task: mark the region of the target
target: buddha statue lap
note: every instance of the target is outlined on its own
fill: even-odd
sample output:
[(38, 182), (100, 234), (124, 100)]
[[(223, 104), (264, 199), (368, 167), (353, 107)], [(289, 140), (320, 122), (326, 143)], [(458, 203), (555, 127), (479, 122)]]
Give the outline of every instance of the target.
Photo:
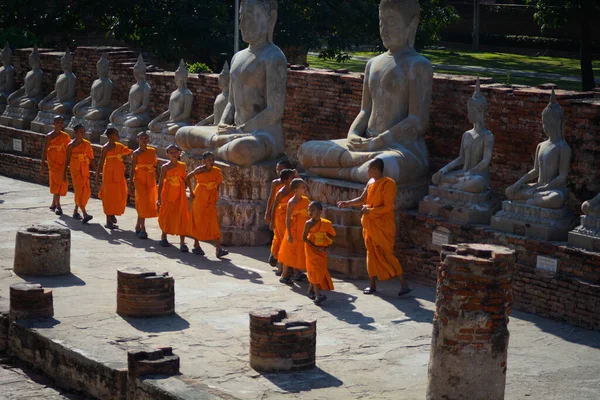
[(379, 9), (380, 31), (383, 44), (388, 51), (370, 60), (365, 69), (361, 110), (351, 126), (346, 139), (326, 141), (308, 141), (301, 146), (298, 152), (298, 158), (303, 167), (312, 174), (322, 177), (362, 183), (369, 180), (367, 171), (370, 159), (379, 158), (385, 162), (385, 175), (390, 177), (398, 183), (399, 202), (402, 207), (409, 208), (415, 206), (426, 193), (429, 161), (424, 135), (428, 126), (432, 92), (433, 70), (431, 63), (413, 49), (420, 15), (418, 0), (382, 0)]
[(63, 74), (58, 75), (55, 85), (55, 89), (42, 100), (39, 104), (39, 111), (35, 119), (31, 124), (31, 130), (41, 133), (47, 133), (53, 130), (54, 126), (52, 125), (54, 116), (61, 115), (65, 121), (65, 127), (69, 124), (71, 117), (73, 107), (76, 101), (76, 77), (72, 71), (72, 67), (73, 57), (68, 47), (60, 61)]
[[(130, 89), (127, 103), (114, 110), (109, 119), (110, 123), (107, 127), (115, 127), (119, 132), (123, 143), (133, 148), (137, 148), (136, 138), (138, 133), (147, 130), (148, 124), (151, 120), (149, 107), (151, 88), (145, 79), (146, 69), (146, 65), (141, 54), (133, 68), (133, 74), (136, 82)], [(103, 135), (101, 141), (107, 140)]]
[(175, 72), (175, 81), (178, 89), (171, 93), (170, 97), (168, 110), (162, 113), (148, 124), (148, 132), (152, 145), (157, 148), (158, 156), (166, 156), (165, 149), (171, 144), (175, 144), (175, 135), (180, 128), (189, 125), (191, 121), (192, 106), (194, 97), (191, 91), (187, 88), (188, 72), (184, 60), (182, 59), (177, 70)]
[(29, 62), (31, 69), (25, 76), (23, 87), (10, 94), (7, 99), (7, 106), (4, 112), (0, 118), (0, 123), (7, 126), (11, 126), (20, 129), (29, 129), (31, 123), (35, 118), (39, 110), (38, 105), (43, 98), (43, 73), (40, 67), (40, 54), (36, 45), (29, 57)]
[(0, 115), (3, 113), (6, 107), (8, 97), (12, 94), (15, 89), (15, 70), (11, 63), (12, 51), (7, 41), (4, 47), (0, 53), (0, 58), (2, 62), (2, 67), (0, 67)]
[(98, 77), (92, 84), (90, 91), (90, 96), (79, 102), (73, 108), (73, 116), (66, 130), (67, 132), (72, 133), (73, 127), (81, 123), (86, 129), (86, 135), (88, 139), (95, 143), (99, 142), (100, 136), (104, 131), (109, 122), (109, 118), (113, 110), (111, 106), (113, 83), (109, 77), (109, 60), (104, 52), (96, 64)]
[(566, 240), (568, 231), (573, 227), (574, 218), (569, 209), (565, 204), (568, 196), (567, 179), (570, 167), (571, 149), (564, 139), (564, 113), (557, 100), (553, 89), (550, 102), (542, 113), (543, 130), (549, 138), (537, 146), (534, 159), (534, 167), (514, 184), (508, 187), (505, 192), (508, 200), (503, 202), (501, 211), (492, 218), (491, 228), (506, 232), (535, 237), (546, 240)]
[[(286, 92), (287, 74), (287, 61), (284, 54), (273, 42), (273, 33), (277, 17), (277, 0), (246, 0), (241, 3), (240, 16), (240, 28), (243, 40), (250, 46), (235, 54), (231, 63), (231, 78), (228, 102), (219, 121), (217, 125), (184, 127), (178, 130), (176, 137), (177, 144), (189, 155), (200, 154), (206, 151), (213, 151), (219, 160), (243, 166), (249, 166), (264, 160), (272, 160), (284, 153), (284, 135), (282, 122)], [(212, 123), (217, 123), (215, 117)]]
[(459, 156), (434, 174), (432, 178), (433, 185), (429, 189), (429, 194), (419, 204), (419, 213), (448, 219), (453, 222), (476, 224), (489, 224), (491, 217), (497, 210), (499, 203), (489, 190), (490, 168), (494, 144), (494, 137), (492, 133), (486, 126), (486, 114), (488, 107), (485, 97), (481, 94), (479, 77), (477, 78), (475, 92), (467, 102), (468, 118), (473, 125), (473, 129), (464, 132), (462, 136)]

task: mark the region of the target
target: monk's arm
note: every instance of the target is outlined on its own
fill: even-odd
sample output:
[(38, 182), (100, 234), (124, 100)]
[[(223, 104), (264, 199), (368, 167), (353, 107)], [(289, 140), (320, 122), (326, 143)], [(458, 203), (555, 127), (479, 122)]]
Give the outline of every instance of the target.
[(269, 211), (269, 221), (270, 219), (271, 223), (274, 223), (273, 217), (275, 213), (276, 208), (281, 200), (281, 199), (283, 196), (280, 189), (280, 191), (277, 194)]
[(469, 172), (483, 172), (487, 171), (492, 161), (492, 156), (494, 144), (494, 137), (490, 135), (490, 136), (486, 137), (484, 145), (485, 145), (483, 158), (476, 166), (472, 168)]
[(311, 228), (312, 228), (313, 224), (309, 219), (305, 224), (302, 239), (306, 244), (314, 249), (318, 249), (318, 247), (308, 239), (308, 235)]
[(291, 228), (291, 218), (294, 206), (295, 206), (296, 202), (295, 203), (293, 199), (288, 202), (288, 206), (286, 214), (286, 229), (288, 234), (288, 238), (287, 238), (290, 243), (292, 243), (294, 239), (293, 236)]
[[(271, 185), (270, 193), (267, 202), (268, 205), (272, 204), (272, 200), (274, 201), (273, 197), (275, 190), (276, 186), (275, 185), (275, 180), (274, 180)], [(268, 207), (265, 211), (265, 220), (266, 224), (270, 224), (270, 213), (271, 209), (272, 208)]]
[(100, 174), (103, 168), (103, 167), (105, 160), (105, 156), (108, 150), (107, 149), (106, 145), (104, 146), (103, 146), (100, 158), (98, 163), (98, 167), (96, 170), (96, 178), (95, 176), (96, 183), (98, 183)]
[(43, 173), (43, 171), (45, 164), (47, 160), (47, 150), (50, 140), (48, 135), (46, 135), (44, 145), (42, 152), (41, 159), (40, 173)]
[(354, 199), (346, 201), (339, 201), (337, 204), (339, 208), (352, 207), (356, 206), (360, 206), (364, 204), (366, 202), (368, 183), (360, 197), (358, 197)]
[(159, 179), (158, 190), (157, 205), (160, 209), (161, 202), (161, 200), (162, 188), (163, 184), (167, 170), (167, 169), (164, 165), (162, 169), (161, 167), (161, 173)]
[(63, 172), (63, 180), (66, 180), (67, 178), (67, 170), (69, 166), (72, 150), (72, 146), (70, 143), (67, 148), (65, 162)]
[(372, 110), (372, 97), (368, 83), (371, 65), (371, 59), (366, 65), (363, 84), (363, 91), (361, 103), (361, 109), (351, 126), (348, 133), (348, 139), (353, 140), (357, 140), (363, 138), (367, 129)]
[(383, 194), (384, 201), (382, 206), (368, 208), (370, 215), (379, 215), (393, 213), (394, 211), (394, 206), (396, 195), (396, 185), (391, 182), (387, 182), (384, 191), (384, 196)]
[(137, 163), (137, 159), (139, 155), (138, 151), (134, 151), (131, 163), (129, 177), (129, 181), (130, 185), (133, 185), (134, 183), (135, 168)]

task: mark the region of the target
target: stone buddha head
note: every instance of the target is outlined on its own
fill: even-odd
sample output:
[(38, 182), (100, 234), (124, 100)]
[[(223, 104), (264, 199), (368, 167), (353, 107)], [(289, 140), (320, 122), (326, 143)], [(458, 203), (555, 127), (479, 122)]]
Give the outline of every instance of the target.
[(174, 74), (175, 82), (178, 88), (184, 88), (187, 86), (188, 76), (188, 71), (185, 63), (183, 59), (181, 59), (178, 67)]
[(10, 47), (8, 42), (6, 42), (4, 47), (0, 53), (0, 55), (2, 62), (5, 67), (9, 67), (11, 59), (12, 55), (12, 51)]
[(544, 132), (552, 139), (564, 139), (564, 112), (562, 108), (557, 102), (554, 89), (552, 89), (551, 97), (549, 103), (542, 113), (542, 121)]
[(224, 65), (223, 69), (219, 75), (218, 79), (219, 83), (219, 86), (222, 92), (227, 90), (229, 89), (230, 79), (230, 70), (229, 63), (226, 61)]
[(414, 46), (420, 15), (420, 8), (418, 0), (382, 0), (379, 9), (380, 33), (384, 47), (392, 53), (405, 48), (413, 48)]
[(40, 55), (38, 50), (37, 45), (35, 45), (32, 52), (29, 56), (29, 63), (31, 68), (34, 69), (39, 69), (40, 65)]
[(104, 78), (108, 77), (109, 73), (109, 61), (106, 55), (106, 53), (102, 53), (102, 54), (96, 66), (97, 68), (97, 73), (100, 78)]
[(488, 109), (487, 99), (481, 94), (480, 87), (480, 81), (478, 76), (476, 83), (475, 91), (471, 98), (470, 97), (467, 103), (468, 114), (467, 116), (469, 121), (474, 124), (477, 122), (482, 122), (485, 120), (485, 116)]
[(272, 42), (274, 30), (277, 19), (277, 8), (278, 10), (277, 0), (243, 0), (241, 5), (240, 14), (240, 29), (243, 41), (251, 45), (266, 42)]
[(69, 48), (67, 48), (64, 54), (61, 58), (61, 68), (63, 72), (67, 72), (71, 71), (72, 67), (73, 57), (71, 53)]
[(140, 53), (137, 61), (133, 68), (133, 73), (134, 77), (139, 84), (139, 82), (143, 82), (145, 81), (146, 65), (143, 59), (143, 57), (141, 53)]

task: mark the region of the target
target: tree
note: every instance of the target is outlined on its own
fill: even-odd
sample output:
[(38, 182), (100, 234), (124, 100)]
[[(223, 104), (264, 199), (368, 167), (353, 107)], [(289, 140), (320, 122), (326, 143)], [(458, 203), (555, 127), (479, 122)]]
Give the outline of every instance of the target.
[(559, 27), (569, 21), (576, 21), (579, 27), (580, 33), (580, 59), (582, 83), (582, 89), (586, 91), (596, 88), (592, 63), (593, 51), (592, 22), (600, 12), (600, 3), (596, 0), (528, 0), (528, 3), (534, 5), (536, 9), (534, 16), (535, 21), (540, 25), (542, 32), (552, 28)]

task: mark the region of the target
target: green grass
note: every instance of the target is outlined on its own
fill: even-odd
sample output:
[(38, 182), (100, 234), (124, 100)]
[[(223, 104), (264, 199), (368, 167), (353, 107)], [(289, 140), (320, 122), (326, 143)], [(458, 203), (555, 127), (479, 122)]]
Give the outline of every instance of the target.
[[(457, 65), (465, 65), (516, 70), (531, 71), (541, 73), (550, 73), (568, 76), (580, 76), (579, 59), (551, 57), (536, 57), (516, 54), (496, 53), (452, 52), (448, 50), (425, 50), (421, 53), (434, 64)], [(509, 77), (505, 74), (485, 73), (481, 75), (492, 77), (498, 82), (503, 83), (520, 84), (533, 86), (550, 82), (558, 84), (561, 89), (581, 90), (581, 83), (573, 82), (513, 76)], [(363, 72), (367, 61), (355, 60), (350, 60), (344, 63), (338, 63), (333, 60), (322, 60), (315, 56), (309, 56), (308, 61), (311, 67), (326, 69), (347, 69), (353, 72)], [(355, 52), (350, 55), (366, 57), (375, 57), (378, 53), (373, 52)], [(463, 75), (472, 75), (475, 73), (455, 71), (447, 71), (436, 69), (436, 72)], [(594, 61), (595, 77), (600, 77), (600, 61)]]

